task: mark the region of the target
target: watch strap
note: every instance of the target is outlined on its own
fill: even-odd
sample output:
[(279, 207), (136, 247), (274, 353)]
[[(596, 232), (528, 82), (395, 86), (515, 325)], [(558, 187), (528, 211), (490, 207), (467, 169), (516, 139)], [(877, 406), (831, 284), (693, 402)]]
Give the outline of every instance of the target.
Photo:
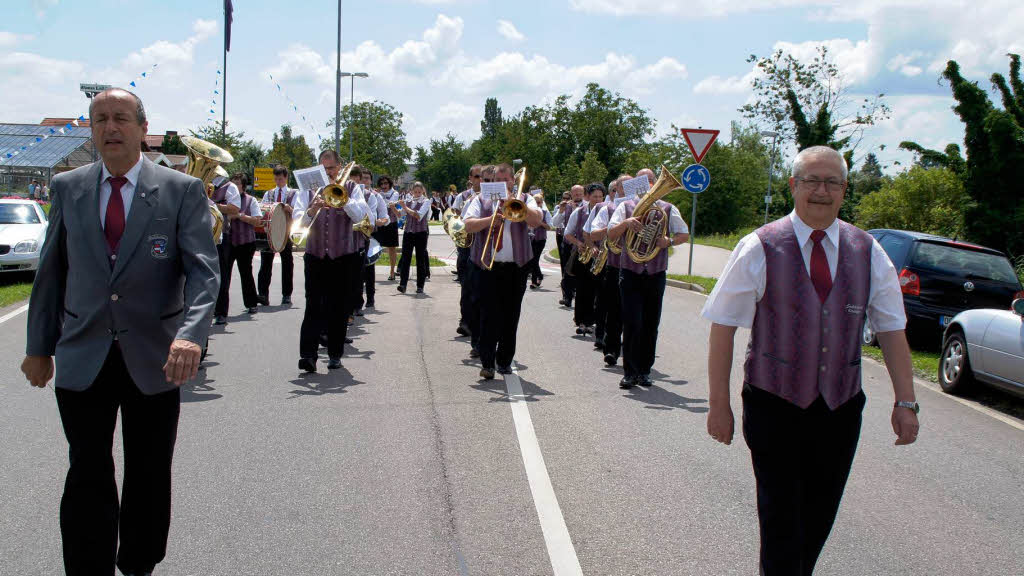
[(920, 411), (920, 407), (919, 403), (915, 402), (903, 401), (897, 401), (894, 403), (894, 407), (902, 407), (907, 408), (911, 410), (917, 415)]

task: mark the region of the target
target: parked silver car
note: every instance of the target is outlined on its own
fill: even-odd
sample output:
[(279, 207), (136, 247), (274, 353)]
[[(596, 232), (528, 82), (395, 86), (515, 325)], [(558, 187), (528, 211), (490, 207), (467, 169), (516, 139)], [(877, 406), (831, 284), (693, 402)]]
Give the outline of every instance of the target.
[(962, 312), (954, 317), (944, 333), (942, 353), (938, 371), (939, 381), (944, 391), (952, 393), (959, 392), (978, 381), (997, 387), (1024, 398), (1024, 299), (1018, 299), (1013, 302), (1011, 310), (987, 309), (975, 309)]
[(30, 200), (0, 199), (0, 272), (8, 272), (36, 270), (48, 223), (46, 215), (37, 202)]

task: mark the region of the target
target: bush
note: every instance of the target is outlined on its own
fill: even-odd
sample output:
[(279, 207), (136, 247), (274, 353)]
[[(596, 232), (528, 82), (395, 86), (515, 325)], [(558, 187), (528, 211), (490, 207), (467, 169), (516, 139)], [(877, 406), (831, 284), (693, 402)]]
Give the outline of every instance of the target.
[(883, 228), (901, 229), (954, 237), (963, 234), (965, 213), (973, 206), (960, 178), (948, 168), (926, 168), (918, 166), (897, 176), (885, 184), (881, 189), (862, 198), (855, 212), (857, 224), (864, 229)]

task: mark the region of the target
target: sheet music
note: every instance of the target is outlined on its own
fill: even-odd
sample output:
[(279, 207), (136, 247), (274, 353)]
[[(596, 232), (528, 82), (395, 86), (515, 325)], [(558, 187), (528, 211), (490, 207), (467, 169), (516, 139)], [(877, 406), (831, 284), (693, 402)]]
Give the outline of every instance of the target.
[(481, 184), (481, 194), (486, 197), (490, 198), (491, 200), (502, 199), (508, 199), (508, 194), (507, 187), (505, 182), (485, 182)]
[(311, 190), (315, 191), (322, 187), (327, 186), (330, 182), (325, 169), (322, 165), (318, 165), (309, 168), (299, 169), (292, 171), (300, 191)]
[(650, 182), (646, 176), (640, 176), (623, 182), (622, 184), (624, 192), (626, 198), (632, 198), (644, 195), (650, 188)]

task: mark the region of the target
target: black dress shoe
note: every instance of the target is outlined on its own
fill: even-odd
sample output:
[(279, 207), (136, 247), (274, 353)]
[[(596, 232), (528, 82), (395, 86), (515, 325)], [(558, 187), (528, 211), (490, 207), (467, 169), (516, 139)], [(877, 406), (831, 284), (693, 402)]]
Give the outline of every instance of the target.
[(361, 317), (363, 316), (363, 311), (360, 309), (358, 309), (354, 311), (354, 316)]
[(566, 301), (563, 299), (559, 299), (558, 301), (559, 305), (564, 306), (566, 305)]
[(227, 324), (227, 320), (225, 316), (216, 316), (214, 322), (215, 325), (225, 325)]
[(604, 343), (600, 340), (595, 340), (594, 344), (594, 348), (599, 351), (603, 351), (604, 347)]
[(288, 296), (286, 296), (282, 298), (281, 305), (283, 306), (287, 306), (292, 304), (292, 299)]
[(249, 308), (248, 307), (247, 312), (249, 314), (256, 314), (257, 312), (257, 307), (254, 306)]
[(270, 305), (268, 296), (258, 296), (257, 301), (258, 305), (268, 306)]
[(327, 368), (333, 370), (340, 369), (342, 366), (340, 358), (331, 358), (328, 363)]
[(618, 386), (623, 389), (629, 389), (633, 387), (636, 383), (635, 378), (630, 376), (623, 377)]
[(422, 294), (424, 293), (424, 289), (422, 287), (418, 287), (416, 290), (417, 295), (418, 294)]
[(653, 383), (649, 375), (644, 375), (639, 377), (637, 383), (641, 386), (648, 387), (652, 386)]
[(364, 307), (366, 309), (374, 309), (375, 307), (375, 302), (371, 300), (366, 303)]
[(461, 323), (460, 323), (456, 331), (458, 335), (463, 336), (469, 336), (470, 334), (465, 324)]
[(482, 368), (479, 374), (481, 378), (486, 380), (490, 380), (494, 378), (495, 373), (493, 369), (486, 368)]
[(479, 358), (480, 354), (477, 348), (472, 348), (470, 354), (469, 354), (471, 358)]
[(322, 347), (327, 347), (328, 343), (328, 339), (326, 334), (321, 334), (319, 337), (319, 345)]
[(344, 344), (351, 344), (355, 341), (353, 339), (349, 338), (346, 337), (344, 340)]
[(617, 364), (617, 356), (616, 356), (609, 353), (604, 355), (604, 360), (607, 366), (613, 366)]
[(312, 373), (316, 371), (315, 363), (314, 359), (305, 358), (301, 358), (298, 362), (298, 368), (308, 373)]
[(585, 334), (585, 329), (583, 325), (577, 325), (576, 328), (576, 333), (577, 335), (581, 335)]
[(497, 368), (497, 372), (504, 375), (511, 374), (512, 370), (511, 365), (498, 365)]

